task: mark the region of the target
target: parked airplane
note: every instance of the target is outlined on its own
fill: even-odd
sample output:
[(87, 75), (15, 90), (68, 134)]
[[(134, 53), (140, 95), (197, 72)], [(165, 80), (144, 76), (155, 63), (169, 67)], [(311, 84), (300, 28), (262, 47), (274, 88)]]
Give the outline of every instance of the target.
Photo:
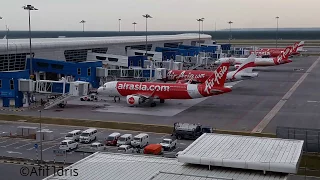
[[(280, 55), (274, 58), (255, 58), (254, 66), (274, 66), (282, 64), (284, 64), (292, 62), (292, 61), (287, 58), (289, 58), (292, 47), (287, 47)], [(235, 65), (236, 69), (237, 68), (248, 58), (235, 58), (232, 57), (228, 58), (221, 58), (213, 63), (217, 65), (225, 62), (229, 62), (231, 65)]]
[[(285, 48), (261, 48), (256, 51), (250, 51), (250, 53), (254, 53), (258, 56), (263, 56), (276, 57), (281, 54), (281, 52), (285, 50)], [(296, 42), (292, 47), (292, 52), (290, 52), (290, 56), (293, 55), (299, 55), (301, 51), (302, 52), (306, 50), (303, 50), (304, 42), (305, 41), (301, 41), (300, 43)]]
[(105, 83), (103, 86), (98, 88), (97, 93), (103, 95), (113, 96), (115, 97), (126, 96), (126, 101), (130, 106), (134, 106), (139, 105), (145, 103), (149, 103), (151, 107), (157, 106), (153, 99), (160, 99), (160, 103), (164, 103), (165, 99), (190, 99), (206, 97), (231, 92), (231, 87), (224, 86), (227, 75), (228, 70), (230, 63), (222, 63), (203, 84), (190, 84), (168, 83), (143, 82), (123, 81), (114, 81)]
[[(193, 70), (169, 70), (167, 74), (166, 82), (167, 81), (176, 81), (180, 83), (187, 83), (190, 81), (198, 83), (204, 83), (213, 73), (213, 71)], [(228, 82), (233, 81), (238, 81), (252, 78), (258, 76), (258, 73), (253, 73), (252, 71), (254, 66), (255, 66), (254, 62), (256, 57), (254, 54), (251, 54), (238, 68), (237, 70), (233, 71), (227, 73), (227, 77), (226, 81)]]

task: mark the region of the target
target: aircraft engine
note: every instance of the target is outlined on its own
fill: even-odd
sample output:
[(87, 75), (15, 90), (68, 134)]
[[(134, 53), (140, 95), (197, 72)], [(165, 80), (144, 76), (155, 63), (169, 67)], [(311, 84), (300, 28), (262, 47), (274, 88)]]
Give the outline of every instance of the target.
[(129, 104), (131, 106), (137, 105), (141, 104), (142, 99), (138, 96), (132, 95), (128, 95), (126, 98), (127, 104)]

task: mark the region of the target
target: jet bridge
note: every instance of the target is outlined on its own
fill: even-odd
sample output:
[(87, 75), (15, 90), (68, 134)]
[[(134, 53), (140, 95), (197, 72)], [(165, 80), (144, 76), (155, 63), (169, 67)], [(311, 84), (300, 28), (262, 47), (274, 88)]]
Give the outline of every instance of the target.
[(30, 93), (54, 94), (58, 94), (61, 95), (52, 100), (51, 100), (44, 105), (44, 109), (48, 109), (56, 105), (61, 105), (59, 106), (64, 107), (66, 103), (66, 101), (76, 97), (87, 95), (89, 91), (89, 83), (87, 82), (81, 81), (69, 82), (64, 78), (63, 77), (60, 81), (40, 80), (35, 81), (28, 79), (19, 79), (19, 91), (23, 92), (24, 96), (24, 102), (27, 102)]

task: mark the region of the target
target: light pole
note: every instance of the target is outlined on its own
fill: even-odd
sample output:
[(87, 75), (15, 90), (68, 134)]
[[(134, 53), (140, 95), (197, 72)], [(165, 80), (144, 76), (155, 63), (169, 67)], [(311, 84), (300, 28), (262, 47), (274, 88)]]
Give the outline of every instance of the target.
[(277, 24), (276, 37), (276, 49), (278, 45), (278, 23), (279, 17), (277, 15), (276, 20), (277, 20)]
[[(151, 15), (147, 14), (143, 15), (142, 15), (145, 19), (146, 17), (146, 45), (145, 43), (146, 47), (145, 46), (146, 50), (146, 54), (145, 54), (148, 59), (147, 51), (148, 53), (148, 43), (147, 45), (148, 41), (147, 43), (148, 38), (147, 40), (148, 32), (148, 25), (147, 27), (148, 18), (152, 18)], [(153, 63), (151, 60), (150, 65), (150, 82), (152, 78), (152, 67)]]
[(231, 21), (228, 22), (230, 26), (229, 37), (229, 45), (232, 38), (231, 30), (231, 26), (233, 22)]
[(30, 11), (37, 10), (38, 10), (38, 9), (31, 5), (27, 5), (23, 6), (23, 9), (28, 11), (29, 27), (29, 37), (30, 53), (30, 77), (34, 78), (33, 77), (32, 61), (33, 56), (32, 53), (32, 51), (31, 34), (31, 22)]
[(119, 33), (121, 30), (121, 19), (118, 19), (119, 23)]
[(202, 21), (202, 33), (204, 33), (203, 23), (204, 23), (205, 18), (200, 18), (202, 19), (201, 23)]
[(37, 110), (39, 111), (39, 118), (40, 132), (40, 161), (41, 163), (43, 159), (42, 158), (42, 138), (43, 138), (42, 134), (41, 119), (41, 110)]
[(203, 18), (199, 19), (196, 20), (199, 22), (199, 42), (198, 43), (200, 48), (200, 37), (201, 31), (200, 33), (201, 28), (200, 27), (200, 23), (203, 22)]
[(87, 22), (84, 20), (82, 20), (78, 23), (82, 23), (83, 29), (82, 27), (84, 33), (84, 24)]
[(134, 26), (134, 33), (136, 30), (136, 24), (138, 23), (134, 22), (132, 23)]

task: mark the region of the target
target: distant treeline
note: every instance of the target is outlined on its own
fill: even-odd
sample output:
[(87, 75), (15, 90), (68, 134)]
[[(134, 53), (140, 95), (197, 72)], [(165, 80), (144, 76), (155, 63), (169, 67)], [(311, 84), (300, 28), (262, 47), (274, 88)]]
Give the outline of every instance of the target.
[[(32, 38), (56, 38), (60, 36), (71, 37), (95, 37), (118, 36), (141, 36), (146, 34), (142, 31), (137, 32), (127, 31), (120, 32), (112, 31), (89, 31), (85, 32), (77, 31), (32, 31)], [(290, 39), (315, 40), (320, 39), (320, 30), (308, 31), (303, 31), (299, 30), (295, 31), (291, 30), (285, 31), (283, 30), (278, 32), (279, 39)], [(276, 39), (276, 31), (271, 30), (267, 31), (258, 31), (232, 31), (232, 39)], [(224, 39), (228, 39), (230, 34), (229, 31), (205, 31), (203, 33), (211, 35), (215, 39), (219, 40)], [(186, 33), (198, 33), (198, 31), (150, 31), (147, 35), (168, 35)], [(29, 36), (28, 31), (8, 31), (8, 39), (28, 38)], [(6, 35), (6, 31), (0, 31), (0, 39)]]

